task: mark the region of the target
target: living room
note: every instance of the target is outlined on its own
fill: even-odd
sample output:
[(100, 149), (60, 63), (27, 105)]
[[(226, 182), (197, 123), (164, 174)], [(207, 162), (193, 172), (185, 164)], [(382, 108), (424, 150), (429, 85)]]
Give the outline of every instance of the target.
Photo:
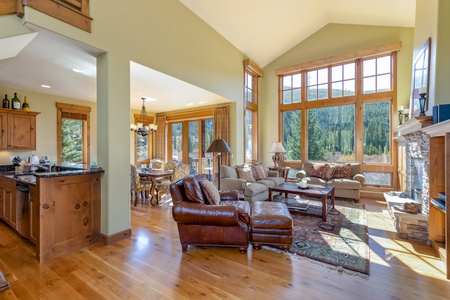
[[(129, 270), (128, 274), (111, 270), (103, 260), (100, 268), (109, 274), (107, 281), (111, 283), (121, 282), (122, 291), (111, 291), (111, 297), (145, 297), (142, 295), (164, 295), (169, 298), (201, 296), (204, 290), (209, 290), (205, 297), (230, 297), (241, 298), (250, 294), (262, 297), (278, 296), (282, 298), (294, 297), (300, 293), (316, 298), (350, 298), (355, 297), (374, 298), (381, 285), (387, 289), (382, 296), (391, 297), (445, 297), (448, 287), (440, 260), (426, 246), (398, 239), (392, 227), (383, 212), (384, 206), (372, 198), (363, 198), (369, 215), (372, 270), (369, 279), (346, 275), (306, 261), (297, 261), (283, 254), (270, 252), (266, 250), (243, 257), (233, 249), (197, 248), (183, 256), (169, 209), (134, 210), (129, 214), (128, 192), (130, 147), (117, 147), (129, 134), (129, 114), (122, 113), (129, 110), (129, 103), (124, 104), (122, 99), (129, 99), (129, 75), (122, 71), (129, 68), (129, 61), (110, 61), (110, 57), (100, 57), (100, 71), (111, 77), (109, 84), (99, 86), (98, 118), (97, 161), (110, 173), (105, 177), (102, 229), (107, 235), (113, 235), (131, 227), (135, 235), (110, 247), (95, 246), (90, 250), (84, 250), (75, 255), (58, 260), (45, 269), (67, 275), (63, 281), (78, 280), (90, 272), (87, 261), (94, 263), (90, 256), (101, 257), (100, 260), (117, 253), (111, 260), (119, 270)], [(421, 15), (415, 19), (415, 28), (367, 26), (363, 25), (329, 24), (263, 68), (265, 75), (260, 78), (261, 94), (258, 116), (258, 159), (270, 166), (272, 153), (268, 152), (273, 142), (279, 140), (279, 126), (272, 125), (278, 108), (277, 69), (402, 41), (402, 48), (398, 54), (397, 93), (392, 112), (400, 105), (407, 107), (411, 86), (412, 62), (415, 54), (428, 37), (432, 36), (435, 64), (431, 77), (435, 80), (430, 91), (429, 107), (446, 102), (447, 86), (439, 78), (447, 78), (445, 67), (445, 42), (439, 43), (442, 26), (428, 21), (436, 19), (436, 15), (444, 14), (439, 5), (445, 6), (445, 2), (434, 2), (431, 6), (425, 1), (417, 1), (416, 9)], [(233, 150), (232, 165), (245, 161), (243, 120), (242, 65), (244, 55), (196, 17), (176, 0), (168, 3), (145, 6), (147, 12), (153, 10), (150, 18), (136, 8), (125, 11), (111, 7), (118, 17), (125, 13), (131, 18), (151, 19), (147, 29), (157, 39), (140, 44), (135, 40), (126, 40), (119, 43), (136, 46), (131, 52), (150, 48), (159, 59), (149, 58), (147, 54), (137, 54), (134, 60), (234, 100), (230, 117), (230, 146)], [(96, 35), (90, 37), (30, 10), (28, 19), (59, 33), (93, 43), (102, 50), (119, 41), (103, 40)], [(94, 19), (107, 24), (99, 30), (104, 32), (109, 25), (119, 33), (124, 29), (97, 13), (110, 4), (105, 1), (95, 1), (92, 12)], [(179, 28), (172, 29), (175, 19), (189, 20), (188, 29), (207, 35), (204, 40)], [(72, 273), (63, 269), (61, 265), (75, 260), (82, 266)], [(191, 52), (182, 54), (177, 51), (185, 43), (202, 45)], [(99, 297), (106, 287), (93, 287), (84, 282), (79, 285), (95, 291), (94, 297)], [(8, 21), (5, 28), (12, 24), (13, 29), (19, 27), (16, 21)], [(418, 281), (426, 287), (413, 293)], [(183, 43), (165, 39), (172, 34)], [(96, 270), (87, 276), (104, 276)], [(215, 46), (205, 43), (207, 39), (218, 42)], [(395, 268), (394, 274), (386, 275), (385, 270)], [(215, 73), (228, 74), (217, 80)], [(165, 34), (159, 34), (160, 28), (168, 28)], [(392, 127), (396, 126), (397, 119), (392, 116)], [(56, 281), (64, 275), (51, 275)], [(179, 295), (174, 287), (182, 287)], [(390, 166), (389, 172), (395, 172), (395, 168)], [(136, 283), (135, 278), (146, 278)], [(29, 259), (25, 254), (19, 260)], [(129, 260), (137, 263), (130, 266)], [(33, 291), (42, 291), (39, 286)], [(32, 266), (34, 277), (36, 266)], [(159, 17), (157, 12), (165, 11)], [(375, 190), (368, 189), (368, 195)], [(93, 42), (96, 37), (101, 42)], [(26, 245), (19, 248), (27, 250)]]

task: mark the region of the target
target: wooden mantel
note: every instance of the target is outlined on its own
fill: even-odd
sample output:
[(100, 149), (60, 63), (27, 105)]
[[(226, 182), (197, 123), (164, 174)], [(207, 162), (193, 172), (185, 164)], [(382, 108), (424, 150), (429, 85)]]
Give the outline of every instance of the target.
[(424, 131), (424, 128), (429, 126), (432, 125), (432, 116), (417, 116), (412, 118), (403, 124), (394, 129), (395, 137), (393, 139), (398, 140), (402, 139), (404, 135), (410, 134), (419, 131)]

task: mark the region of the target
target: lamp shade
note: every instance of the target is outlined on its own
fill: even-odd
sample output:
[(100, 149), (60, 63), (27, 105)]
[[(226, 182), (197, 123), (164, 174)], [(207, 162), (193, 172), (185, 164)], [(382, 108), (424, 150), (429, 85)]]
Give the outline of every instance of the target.
[(286, 151), (283, 146), (281, 142), (274, 142), (269, 151), (269, 153), (286, 153)]
[(213, 141), (209, 147), (206, 152), (227, 153), (228, 153), (232, 152), (228, 145), (227, 144), (224, 139), (218, 138)]

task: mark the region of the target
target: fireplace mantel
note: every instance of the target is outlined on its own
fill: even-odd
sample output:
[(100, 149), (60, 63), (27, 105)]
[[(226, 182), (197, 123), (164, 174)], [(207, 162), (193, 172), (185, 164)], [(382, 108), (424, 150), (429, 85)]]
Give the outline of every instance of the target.
[(427, 127), (422, 129), (422, 131), (430, 135), (430, 137), (445, 136), (445, 133), (450, 132), (450, 120), (447, 120)]
[[(425, 127), (432, 125), (432, 116), (415, 116), (403, 124), (394, 129), (395, 135), (394, 139), (398, 140), (403, 139), (403, 136), (406, 135), (413, 133), (417, 131), (423, 131)], [(444, 123), (446, 122), (441, 122)]]

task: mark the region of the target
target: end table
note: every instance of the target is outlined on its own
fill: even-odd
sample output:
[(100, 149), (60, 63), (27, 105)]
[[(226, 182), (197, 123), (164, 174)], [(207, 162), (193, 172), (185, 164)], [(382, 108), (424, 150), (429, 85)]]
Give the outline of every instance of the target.
[(269, 167), (268, 169), (272, 171), (278, 171), (280, 176), (281, 177), (283, 177), (286, 181), (288, 176), (288, 175), (290, 168), (291, 167)]

